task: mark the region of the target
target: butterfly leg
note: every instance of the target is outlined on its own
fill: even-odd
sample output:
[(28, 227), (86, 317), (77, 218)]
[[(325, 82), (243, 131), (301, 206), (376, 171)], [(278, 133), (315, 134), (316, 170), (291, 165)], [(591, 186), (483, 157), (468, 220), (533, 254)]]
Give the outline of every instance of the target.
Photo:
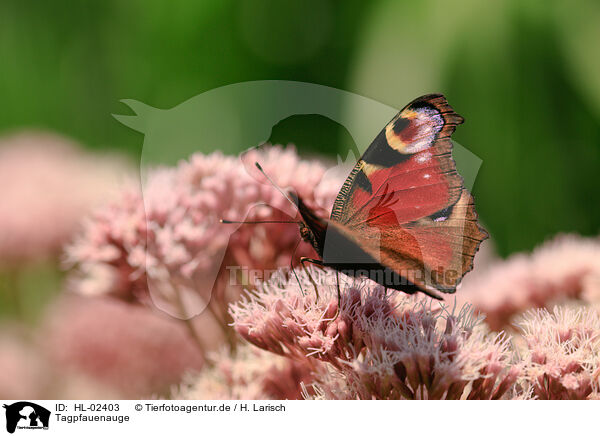
[(341, 292), (339, 282), (339, 272), (340, 271), (336, 270), (336, 276), (337, 296), (337, 309), (336, 314), (332, 321), (335, 321), (339, 315), (341, 310)]
[(319, 300), (319, 294), (317, 285), (314, 279), (310, 273), (306, 268), (305, 263), (311, 263), (318, 266), (323, 267), (325, 267), (324, 266), (322, 261), (318, 259), (314, 259), (305, 257), (300, 257), (300, 261), (303, 267), (307, 273), (313, 285), (315, 292), (317, 300)]
[[(339, 281), (339, 272), (340, 271), (336, 270), (336, 279), (337, 301), (337, 308), (336, 313), (334, 317), (331, 321), (335, 321), (339, 315), (341, 307), (341, 293)], [(300, 260), (303, 266), (305, 262), (312, 263), (316, 265), (324, 268), (324, 264), (321, 260), (302, 257)], [(315, 288), (315, 292), (317, 296), (317, 301), (319, 298), (319, 296), (316, 284), (309, 272), (309, 276)]]
[(302, 239), (299, 239), (295, 246), (294, 250), (290, 259), (290, 267), (296, 279), (303, 296), (305, 296), (304, 291), (302, 288), (301, 282), (300, 281), (293, 264), (293, 259), (294, 261), (296, 251)]
[(306, 262), (314, 264), (320, 266), (324, 268), (324, 265), (322, 261), (318, 259), (314, 259), (306, 257), (301, 257), (300, 260), (300, 262), (304, 264)]

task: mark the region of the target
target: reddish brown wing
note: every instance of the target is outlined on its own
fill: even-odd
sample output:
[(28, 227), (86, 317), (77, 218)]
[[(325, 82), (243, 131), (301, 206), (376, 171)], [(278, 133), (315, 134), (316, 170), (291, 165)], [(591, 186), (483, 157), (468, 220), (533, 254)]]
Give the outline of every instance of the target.
[(340, 224), (353, 234), (359, 244), (386, 265), (419, 285), (432, 286), (444, 292), (453, 292), (463, 276), (472, 268), (472, 260), (480, 242), (488, 236), (478, 224), (471, 194), (463, 187), (462, 177), (458, 174), (451, 155), (452, 145), (450, 137), (458, 124), (463, 122), (462, 117), (455, 113), (441, 94), (420, 97), (409, 104), (383, 129), (358, 162), (343, 186), (334, 204), (330, 220)]

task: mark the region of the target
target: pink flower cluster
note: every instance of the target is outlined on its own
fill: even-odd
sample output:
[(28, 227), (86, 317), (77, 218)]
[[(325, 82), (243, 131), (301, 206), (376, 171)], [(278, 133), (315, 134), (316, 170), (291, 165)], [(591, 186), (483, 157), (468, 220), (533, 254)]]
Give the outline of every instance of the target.
[(4, 266), (39, 260), (58, 255), (62, 246), (76, 231), (80, 221), (90, 208), (107, 199), (115, 190), (120, 179), (131, 171), (122, 159), (97, 155), (82, 151), (78, 145), (57, 135), (40, 132), (23, 132), (0, 139), (0, 196), (2, 203), (0, 210), (0, 260)]
[(174, 391), (172, 396), (177, 399), (202, 400), (233, 399), (253, 400), (270, 399), (301, 399), (303, 394), (302, 387), (311, 384), (313, 380), (314, 367), (301, 362), (273, 354), (248, 345), (241, 345), (233, 353), (227, 349), (209, 356), (214, 363), (199, 374), (189, 373), (185, 381)]
[(201, 369), (205, 363), (202, 352), (190, 337), (184, 325), (179, 321), (158, 313), (109, 298), (86, 298), (75, 296), (65, 296), (51, 305), (37, 328), (29, 329), (3, 324), (0, 339), (0, 398), (7, 399), (23, 398), (40, 399), (92, 399), (137, 398), (169, 393), (172, 385), (180, 382), (183, 374)]
[[(318, 361), (325, 363), (316, 378), (315, 389), (327, 398), (384, 399), (501, 399), (514, 385), (520, 373), (520, 366), (511, 365), (511, 354), (508, 341), (503, 334), (490, 334), (466, 309), (455, 314), (442, 305), (428, 302), (421, 297), (412, 297), (399, 293), (387, 294), (383, 288), (367, 280), (341, 279), (341, 306), (337, 307), (337, 285), (335, 273), (311, 268), (297, 273), (299, 282), (292, 273), (282, 273), (261, 284), (242, 301), (231, 306), (235, 329), (244, 339), (265, 350), (303, 362), (310, 367)], [(313, 282), (318, 288), (319, 300), (311, 289)]]
[(522, 329), (525, 342), (523, 353), (524, 357), (524, 378), (532, 387), (534, 396), (540, 399), (586, 399), (593, 395), (598, 396), (598, 384), (600, 380), (600, 316), (598, 311), (573, 307), (555, 307), (551, 313), (545, 309), (538, 309), (527, 312), (517, 325)]
[(28, 343), (28, 335), (20, 329), (15, 328), (14, 326), (2, 325), (2, 334), (0, 337), (0, 365), (0, 398), (4, 399), (25, 398), (37, 398), (43, 392), (44, 386), (41, 387), (45, 371), (44, 364), (36, 353), (35, 348)]
[(589, 303), (600, 302), (600, 239), (596, 238), (587, 239), (572, 235), (561, 235), (536, 249), (531, 255), (523, 254), (514, 255), (506, 261), (493, 263), (485, 272), (466, 278), (464, 285), (456, 292), (459, 302), (472, 304), (479, 312), (485, 314), (488, 325), (495, 330), (500, 330), (510, 325), (512, 318), (528, 309), (546, 307), (572, 299), (579, 299)]
[[(421, 297), (388, 292), (372, 282), (340, 276), (341, 303), (338, 309), (336, 274), (331, 271), (312, 268), (306, 270), (282, 271), (251, 291), (240, 301), (230, 306), (235, 328), (242, 338), (260, 348), (303, 364), (313, 372), (312, 394), (305, 390), (306, 398), (335, 399), (584, 399), (600, 398), (600, 313), (594, 305), (556, 306), (550, 313), (545, 309), (528, 311), (518, 320), (512, 333), (491, 334), (480, 318), (474, 318), (468, 304), (457, 313), (443, 304), (428, 301)], [(538, 281), (553, 284), (570, 282), (564, 279), (573, 268), (564, 266), (563, 272), (555, 270), (556, 277), (546, 277)], [(551, 247), (559, 252), (553, 257), (545, 246), (534, 259), (559, 258), (565, 242)], [(578, 240), (579, 247), (589, 247), (592, 254), (594, 241)]]
[[(76, 266), (72, 288), (83, 294), (110, 294), (129, 300), (150, 301), (173, 316), (188, 318), (201, 312), (212, 301), (214, 306), (223, 308), (221, 313), (213, 307), (220, 323), (226, 323), (226, 303), (236, 298), (243, 286), (250, 284), (238, 267), (243, 266), (248, 270), (268, 271), (283, 265), (288, 265), (299, 237), (297, 225), (290, 224), (226, 225), (219, 220), (294, 220), (295, 211), (284, 197), (253, 166), (258, 161), (277, 185), (295, 190), (315, 206), (330, 207), (343, 180), (323, 180), (326, 168), (319, 163), (299, 160), (294, 148), (266, 147), (245, 153), (242, 159), (215, 153), (208, 155), (197, 154), (173, 168), (152, 170), (143, 191), (133, 188), (125, 191), (120, 199), (96, 212), (76, 241), (67, 248), (67, 261)], [(312, 253), (307, 244), (300, 244), (296, 257)]]
[(203, 356), (181, 322), (165, 315), (108, 298), (87, 298), (72, 296), (63, 299), (51, 307), (42, 325), (41, 348), (47, 358), (49, 368), (58, 368), (71, 379), (77, 376), (90, 379), (127, 398), (153, 395), (168, 392), (171, 385), (180, 381), (183, 373), (200, 370), (204, 363)]

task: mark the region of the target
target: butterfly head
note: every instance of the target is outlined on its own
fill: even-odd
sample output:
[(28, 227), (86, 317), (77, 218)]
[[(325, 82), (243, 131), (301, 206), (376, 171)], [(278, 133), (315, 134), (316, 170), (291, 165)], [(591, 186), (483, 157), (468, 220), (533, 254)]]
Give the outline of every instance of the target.
[(304, 241), (310, 243), (314, 248), (316, 245), (316, 240), (314, 234), (304, 222), (299, 222), (299, 226), (300, 234), (302, 238)]
[(316, 214), (314, 210), (304, 203), (302, 199), (295, 192), (289, 192), (289, 195), (296, 204), (302, 219), (299, 223), (299, 228), (302, 239), (312, 245), (320, 256), (322, 256), (323, 247), (327, 225), (327, 220)]

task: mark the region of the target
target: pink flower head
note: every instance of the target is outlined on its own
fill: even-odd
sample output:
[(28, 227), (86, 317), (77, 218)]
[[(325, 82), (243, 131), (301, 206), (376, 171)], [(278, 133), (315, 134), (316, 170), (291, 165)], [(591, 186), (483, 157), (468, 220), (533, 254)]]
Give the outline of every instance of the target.
[(523, 332), (525, 347), (523, 359), (525, 365), (524, 374), (526, 381), (532, 385), (534, 395), (540, 399), (586, 399), (593, 395), (597, 396), (600, 370), (600, 317), (597, 311), (588, 308), (564, 307), (556, 306), (551, 313), (547, 309), (529, 310), (518, 323)]
[[(491, 335), (464, 310), (456, 315), (420, 296), (409, 296), (396, 292), (388, 293), (380, 286), (366, 279), (351, 279), (340, 275), (341, 303), (338, 314), (336, 273), (312, 268), (297, 272), (300, 285), (293, 274), (282, 272), (249, 293), (244, 300), (230, 306), (235, 329), (245, 339), (260, 348), (310, 364), (314, 360), (328, 363), (315, 388), (328, 398), (396, 399), (405, 398), (453, 399), (464, 398), (500, 398), (512, 387), (519, 373), (519, 367), (509, 367), (511, 356), (508, 342), (503, 335)], [(319, 298), (312, 292), (313, 280), (317, 287)]]
[(530, 308), (549, 307), (555, 303), (575, 298), (589, 301), (600, 300), (600, 240), (583, 238), (572, 235), (562, 235), (538, 248), (530, 255), (518, 254), (489, 268), (487, 272), (479, 274), (471, 280), (466, 281), (457, 294), (460, 301), (472, 304), (477, 310), (486, 315), (486, 321), (492, 329), (499, 330), (510, 323), (512, 317)]
[(45, 376), (47, 369), (41, 360), (33, 345), (23, 333), (3, 325), (0, 340), (0, 399), (31, 398), (40, 398), (48, 387), (49, 384)]
[[(268, 275), (269, 271), (282, 265), (288, 265), (299, 237), (297, 225), (288, 224), (226, 225), (219, 220), (292, 220), (296, 212), (286, 199), (261, 174), (249, 173), (245, 161), (259, 162), (275, 183), (284, 188), (292, 188), (314, 205), (332, 204), (331, 191), (319, 184), (326, 170), (320, 163), (299, 160), (293, 148), (266, 147), (247, 153), (242, 161), (236, 157), (227, 157), (217, 152), (209, 155), (197, 154), (172, 169), (158, 169), (150, 173), (144, 191), (126, 190), (120, 200), (98, 211), (77, 240), (67, 249), (68, 261), (78, 266), (74, 288), (80, 292), (118, 295), (127, 299), (153, 300), (161, 309), (180, 317), (189, 317), (200, 312), (212, 299), (222, 307), (240, 292), (246, 271), (261, 271)], [(300, 244), (297, 256), (310, 254), (312, 249), (306, 244)], [(329, 180), (325, 184), (343, 183)], [(224, 323), (226, 313), (221, 313)]]
[(173, 383), (178, 383), (185, 372), (200, 369), (203, 364), (202, 355), (179, 320), (170, 319), (161, 313), (156, 313), (112, 299), (71, 297), (55, 305), (51, 310), (43, 326), (43, 344), (50, 361), (63, 370), (75, 375), (80, 374), (104, 384), (130, 398), (166, 392)]
[[(337, 284), (336, 273), (313, 268), (305, 269), (296, 268), (297, 277), (292, 272), (283, 270), (274, 275), (271, 280), (257, 284), (256, 289), (247, 293), (242, 300), (230, 306), (230, 312), (233, 318), (235, 330), (247, 341), (263, 349), (292, 358), (303, 359), (309, 356), (337, 365), (340, 358), (347, 359), (359, 353), (364, 348), (363, 333), (359, 323), (363, 320), (362, 313), (380, 317), (387, 316), (393, 309), (393, 303), (386, 298), (384, 289), (370, 281), (352, 280), (343, 275), (339, 275), (341, 294), (341, 304), (338, 317)], [(318, 285), (315, 290), (313, 280)]]
[(248, 345), (243, 345), (237, 348), (234, 355), (227, 351), (222, 351), (211, 356), (215, 364), (198, 374), (189, 374), (186, 381), (174, 392), (174, 399), (202, 400), (233, 399), (251, 400), (270, 399), (302, 399), (302, 386), (312, 382), (312, 373), (313, 367), (300, 362), (273, 354)]
[(25, 132), (0, 139), (0, 196), (2, 203), (0, 210), (0, 261), (10, 264), (37, 260), (57, 255), (62, 245), (76, 231), (78, 223), (90, 208), (105, 200), (115, 188), (120, 176), (129, 171), (122, 160), (90, 154), (83, 151), (74, 143), (57, 135), (46, 133)]

